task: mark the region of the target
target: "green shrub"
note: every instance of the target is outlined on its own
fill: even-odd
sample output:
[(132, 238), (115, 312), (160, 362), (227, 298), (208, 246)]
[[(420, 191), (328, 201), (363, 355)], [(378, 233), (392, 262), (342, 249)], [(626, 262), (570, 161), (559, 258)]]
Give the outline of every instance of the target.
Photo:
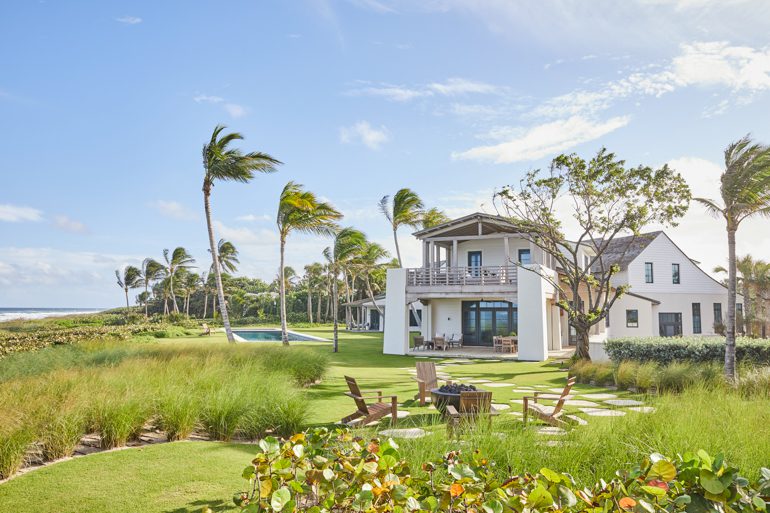
[(639, 365), (637, 368), (635, 380), (635, 388), (640, 392), (646, 392), (658, 387), (658, 367), (655, 363), (647, 362)]
[(680, 392), (690, 385), (697, 381), (697, 375), (696, 366), (688, 363), (673, 362), (667, 365), (660, 366), (658, 370), (658, 387), (660, 392)]
[(739, 390), (742, 395), (748, 397), (770, 397), (770, 367), (749, 369), (740, 374), (739, 383)]
[(28, 427), (22, 426), (0, 432), (0, 479), (4, 479), (9, 477), (16, 473), (24, 464), (27, 450), (29, 446), (34, 440), (34, 433)]
[(594, 374), (597, 366), (592, 362), (587, 360), (577, 360), (570, 369), (570, 375), (575, 376), (578, 383), (588, 383), (593, 380)]
[(616, 478), (580, 488), (570, 474), (543, 467), (536, 473), (515, 473), (510, 466), (494, 464), (481, 450), (463, 452), (453, 449), (440, 459), (424, 461), (412, 466), (402, 458), (399, 446), (391, 440), (356, 438), (347, 430), (330, 431), (319, 429), (280, 440), (272, 437), (259, 440), (256, 456), (240, 475), (249, 482), (245, 491), (235, 494), (234, 503), (244, 511), (289, 512), (301, 511), (370, 512), (376, 511), (453, 512), (457, 511), (561, 513), (628, 511), (633, 512), (689, 512), (730, 511), (746, 513), (766, 511), (765, 495), (770, 488), (770, 470), (763, 468), (761, 478), (753, 483), (741, 476), (737, 468), (727, 463), (722, 455), (712, 457), (704, 451), (669, 459), (659, 454), (650, 455), (637, 466), (618, 469)]
[(614, 376), (615, 385), (622, 390), (626, 390), (634, 386), (635, 387), (636, 375), (638, 368), (638, 364), (630, 361), (622, 361), (616, 368)]
[(610, 385), (614, 384), (615, 367), (612, 363), (608, 362), (604, 362), (595, 364), (595, 368), (593, 374), (593, 381), (598, 385)]
[[(630, 360), (637, 361), (651, 361), (663, 364), (681, 361), (710, 362), (724, 362), (724, 339), (720, 337), (693, 337), (665, 338), (658, 337), (615, 339), (606, 341), (604, 345), (605, 350), (612, 361), (618, 362)], [(761, 365), (770, 365), (770, 340), (739, 337), (736, 342), (736, 357), (739, 362), (750, 362)]]

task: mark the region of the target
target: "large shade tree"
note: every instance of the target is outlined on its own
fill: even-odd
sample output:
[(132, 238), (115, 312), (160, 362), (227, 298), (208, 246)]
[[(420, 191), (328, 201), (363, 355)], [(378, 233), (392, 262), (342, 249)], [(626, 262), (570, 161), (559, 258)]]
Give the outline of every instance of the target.
[(338, 286), (340, 274), (345, 268), (356, 256), (360, 254), (366, 243), (366, 237), (362, 232), (354, 228), (348, 227), (337, 232), (334, 238), (333, 245), (324, 249), (324, 255), (329, 264), (332, 293), (333, 341), (333, 351), (338, 353), (338, 329), (339, 307), (339, 286)]
[(709, 198), (696, 198), (712, 215), (725, 219), (728, 245), (728, 291), (724, 371), (727, 380), (733, 382), (737, 379), (735, 351), (737, 275), (736, 236), (739, 227), (744, 220), (754, 216), (770, 216), (770, 146), (755, 143), (748, 135), (726, 147), (724, 154), (725, 169), (721, 176), (720, 194), (721, 201)]
[(170, 294), (175, 313), (179, 313), (179, 310), (174, 287), (175, 277), (177, 273), (181, 270), (187, 269), (193, 266), (195, 260), (189, 252), (185, 248), (180, 246), (171, 251), (167, 249), (163, 249), (163, 255), (166, 265), (164, 271), (169, 280), (169, 284)]
[(215, 276), (220, 310), (228, 341), (234, 343), (234, 338), (227, 313), (218, 254), (212, 221), (210, 196), (215, 183), (224, 181), (247, 182), (251, 180), (256, 172), (273, 172), (281, 162), (266, 153), (258, 152), (243, 153), (238, 149), (230, 146), (233, 142), (244, 139), (240, 133), (230, 133), (222, 134), (224, 126), (218, 125), (214, 130), (209, 141), (203, 147), (202, 153), (204, 172), (204, 176), (202, 189), (204, 197), (204, 206), (210, 250), (212, 257), (213, 269)]
[(120, 270), (115, 270), (115, 272), (117, 283), (125, 293), (126, 308), (128, 311), (129, 305), (129, 299), (128, 294), (130, 289), (139, 287), (141, 282), (141, 272), (137, 267), (129, 265)]
[[(550, 267), (558, 269), (556, 275), (538, 265), (523, 267), (521, 272), (535, 272), (554, 287), (558, 295), (557, 305), (564, 311), (579, 340), (576, 353), (579, 358), (589, 359), (589, 329), (605, 319), (614, 302), (626, 292), (627, 286), (612, 287), (611, 280), (620, 270), (619, 266), (607, 258), (606, 252), (618, 235), (630, 234), (626, 244), (618, 253), (623, 256), (638, 235), (650, 224), (673, 225), (686, 213), (691, 198), (689, 188), (681, 175), (665, 165), (657, 170), (643, 165), (629, 168), (612, 153), (602, 148), (592, 160), (586, 160), (574, 154), (555, 157), (547, 171), (536, 170), (528, 172), (518, 185), (507, 186), (495, 195), (495, 204), (500, 212), (519, 228), (521, 235), (541, 249), (554, 260)], [(566, 233), (562, 217), (570, 214), (576, 227), (572, 233)]]
[[(327, 236), (333, 234), (338, 228), (336, 222), (342, 218), (342, 214), (329, 203), (319, 200), (315, 194), (304, 189), (302, 185), (290, 180), (283, 189), (280, 196), (276, 221), (279, 233), (280, 255), (280, 276), (284, 276), (285, 258), (285, 246), (290, 233), (295, 232)], [(289, 345), (286, 314), (286, 293), (285, 280), (280, 280), (280, 308), (282, 341), (283, 345)]]

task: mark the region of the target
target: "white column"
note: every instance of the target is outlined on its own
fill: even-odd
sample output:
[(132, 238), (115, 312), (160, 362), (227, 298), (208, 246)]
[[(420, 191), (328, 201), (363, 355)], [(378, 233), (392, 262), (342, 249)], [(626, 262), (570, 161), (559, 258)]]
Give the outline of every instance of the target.
[[(549, 318), (548, 313), (549, 301), (546, 297), (546, 292), (554, 288), (536, 272), (530, 271), (521, 271), (518, 276), (518, 317), (519, 321), (518, 328), (519, 352), (518, 356), (520, 360), (529, 361), (545, 361), (548, 357), (548, 328)], [(549, 271), (538, 264), (531, 264), (531, 268), (537, 269), (542, 273)]]
[(429, 267), (429, 246), (427, 241), (423, 241), (422, 244), (422, 250), (423, 254), (422, 255), (423, 267), (425, 268)]
[(407, 355), (409, 343), (409, 307), (406, 302), (406, 281), (407, 273), (406, 269), (387, 269), (386, 287), (388, 291), (386, 297), (386, 310), (388, 314), (384, 329), (383, 342), (383, 354)]
[(504, 237), (503, 241), (504, 241), (505, 266), (507, 266), (511, 265), (510, 258), (510, 250), (509, 237)]
[(435, 242), (430, 240), (429, 244), (428, 259), (428, 267), (432, 269), (434, 266), (435, 246)]
[(458, 240), (454, 238), (453, 242), (452, 255), (452, 265), (456, 267), (460, 267), (460, 265), (458, 259)]

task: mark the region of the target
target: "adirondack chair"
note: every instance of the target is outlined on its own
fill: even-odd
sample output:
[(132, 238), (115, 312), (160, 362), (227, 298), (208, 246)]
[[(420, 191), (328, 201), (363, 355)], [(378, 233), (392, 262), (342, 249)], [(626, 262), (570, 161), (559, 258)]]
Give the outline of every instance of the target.
[[(412, 377), (418, 383), (418, 394), (416, 394), (414, 398), (419, 400), (420, 406), (424, 406), (430, 394), (431, 389), (437, 388), (439, 387), (435, 364), (432, 362), (416, 362), (416, 367), (417, 375)], [(447, 381), (447, 383), (451, 383), (451, 381)]]
[(555, 398), (557, 394), (549, 394), (545, 392), (535, 392), (534, 396), (528, 396), (523, 398), (523, 421), (525, 425), (530, 414), (551, 425), (557, 427), (566, 427), (572, 420), (565, 420), (561, 418), (564, 412), (563, 405), (576, 381), (576, 377), (571, 377), (562, 391), (558, 396), (557, 402), (555, 406), (546, 406), (537, 402), (539, 399), (551, 397)]
[(459, 432), (463, 420), (467, 423), (473, 422), (474, 423), (483, 418), (486, 418), (491, 428), (492, 418), (499, 413), (491, 406), (492, 392), (486, 391), (468, 391), (460, 393), (460, 398), (459, 411), (452, 405), (447, 405), (446, 410), (448, 436), (452, 437)]
[(198, 336), (210, 336), (211, 334), (211, 328), (205, 323), (203, 323), (201, 329), (202, 327), (203, 332)]
[[(356, 425), (364, 426), (371, 422), (378, 420), (388, 415), (391, 415), (391, 424), (395, 426), (397, 418), (397, 407), (398, 403), (397, 396), (390, 396), (390, 403), (383, 402), (384, 397), (381, 390), (370, 390), (364, 391), (360, 389), (355, 379), (346, 375), (345, 378), (350, 392), (344, 394), (353, 399), (357, 407), (357, 411), (345, 417), (340, 421), (344, 424), (348, 424), (355, 419), (361, 419)], [(377, 399), (376, 403), (367, 404), (366, 399)]]

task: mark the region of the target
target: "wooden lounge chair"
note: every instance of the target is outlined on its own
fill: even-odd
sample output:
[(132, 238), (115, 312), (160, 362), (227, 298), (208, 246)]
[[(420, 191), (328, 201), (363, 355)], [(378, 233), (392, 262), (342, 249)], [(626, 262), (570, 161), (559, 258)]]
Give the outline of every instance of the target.
[[(416, 367), (417, 375), (412, 377), (418, 383), (418, 392), (414, 398), (419, 400), (420, 406), (424, 406), (426, 403), (432, 389), (439, 387), (435, 364), (432, 362), (416, 362)], [(451, 384), (451, 380), (446, 382)]]
[(556, 397), (556, 394), (549, 394), (545, 392), (535, 392), (534, 396), (527, 396), (523, 398), (523, 421), (526, 425), (528, 413), (551, 425), (557, 427), (567, 427), (569, 421), (566, 421), (561, 418), (564, 412), (563, 405), (576, 381), (576, 377), (571, 377), (562, 391), (558, 396), (557, 403), (553, 406), (545, 406), (536, 401), (545, 397)]
[(203, 331), (199, 336), (210, 336), (211, 334), (211, 328), (205, 323), (203, 323), (201, 327)]
[(460, 393), (460, 398), (459, 411), (452, 405), (447, 405), (446, 410), (448, 436), (452, 437), (457, 434), (463, 422), (470, 423), (475, 423), (482, 418), (486, 418), (491, 428), (492, 418), (499, 413), (491, 406), (492, 392), (486, 391), (466, 391)]
[[(361, 426), (365, 426), (370, 423), (391, 414), (391, 424), (395, 426), (397, 418), (397, 407), (398, 403), (397, 396), (390, 396), (390, 403), (383, 402), (383, 395), (381, 390), (373, 390), (361, 391), (354, 377), (344, 376), (350, 392), (344, 394), (353, 399), (357, 407), (357, 411), (345, 417), (340, 421), (344, 424), (348, 424), (355, 419), (361, 419), (356, 425)], [(366, 399), (374, 399), (378, 399), (376, 403), (367, 404)]]
[(420, 348), (424, 349), (425, 348), (425, 344), (424, 337), (420, 336), (415, 336), (413, 339), (413, 349), (416, 350), (420, 349)]

